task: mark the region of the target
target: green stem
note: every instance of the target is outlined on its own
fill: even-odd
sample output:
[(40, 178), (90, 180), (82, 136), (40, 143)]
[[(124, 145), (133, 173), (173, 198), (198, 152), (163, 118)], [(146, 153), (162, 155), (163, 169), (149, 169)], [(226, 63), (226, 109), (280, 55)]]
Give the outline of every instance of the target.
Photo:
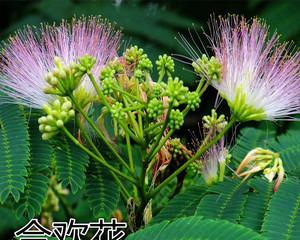
[[(159, 146), (161, 145), (160, 143), (163, 135), (168, 125), (168, 122), (169, 118), (173, 105), (174, 104), (170, 103), (166, 117), (166, 118), (163, 125), (161, 130), (159, 134), (156, 138), (156, 142), (155, 143), (150, 151), (149, 156), (146, 161), (148, 162), (153, 160), (152, 159), (155, 157), (156, 153), (159, 151), (160, 147), (157, 152), (158, 145)], [(170, 133), (172, 131), (171, 129)]]
[[(134, 161), (133, 157), (131, 144), (130, 140), (130, 136), (126, 133), (125, 138), (126, 136), (126, 142), (128, 155), (130, 167), (133, 172), (135, 173), (135, 168)], [(138, 195), (136, 186), (133, 186), (133, 192), (136, 199), (138, 199)]]
[(135, 135), (128, 127), (129, 126), (127, 126), (123, 123), (125, 122), (119, 121), (119, 123), (125, 132), (126, 133), (137, 143), (141, 145), (144, 145), (144, 143), (141, 139), (136, 136)]
[(64, 126), (62, 129), (62, 130), (66, 135), (74, 144), (80, 148), (90, 156), (101, 163), (102, 164), (110, 170), (122, 177), (130, 182), (134, 184), (137, 184), (137, 181), (133, 178), (127, 175), (116, 169), (105, 161), (96, 155), (80, 143)]
[(142, 104), (144, 104), (146, 103), (135, 96), (121, 89), (116, 87), (112, 87), (112, 89), (121, 93), (132, 99), (133, 99)]
[(196, 159), (197, 159), (212, 146), (222, 138), (227, 131), (231, 128), (235, 121), (234, 117), (233, 119), (232, 117), (230, 121), (223, 130), (222, 132), (221, 132), (216, 136), (207, 144), (205, 143), (201, 145), (199, 149), (192, 158), (191, 158), (187, 161), (179, 168), (175, 171), (167, 178), (157, 187), (150, 193), (150, 198), (152, 198), (158, 193), (159, 193), (162, 188), (163, 188), (171, 181), (180, 173), (188, 167), (190, 163), (191, 163)]
[(106, 98), (98, 85), (93, 75), (89, 70), (87, 73), (87, 74), (95, 89), (99, 97), (102, 101), (105, 106), (109, 109), (110, 109), (110, 106), (107, 100), (106, 99)]
[[(83, 136), (87, 141), (88, 143), (94, 150), (103, 161), (107, 162), (104, 158), (103, 156), (95, 145), (92, 140), (86, 132), (82, 126), (82, 125), (79, 120), (80, 119), (76, 119), (77, 124), (79, 127), (80, 131), (83, 135)], [(117, 183), (120, 187), (121, 191), (121, 193), (123, 196), (123, 198), (127, 199), (131, 196), (130, 195), (123, 184), (118, 177), (114, 172), (110, 171), (113, 177)]]
[(156, 157), (156, 155), (159, 151), (165, 144), (168, 139), (170, 138), (175, 131), (176, 130), (171, 129), (164, 137), (159, 143), (153, 151), (149, 158), (148, 158), (150, 162), (147, 169), (147, 172), (149, 172), (152, 168), (156, 161), (155, 155)]
[(218, 165), (220, 166), (219, 173), (219, 182), (223, 182), (224, 178), (225, 168), (225, 162), (226, 161), (222, 162)]
[[(140, 129), (137, 122), (136, 121), (132, 112), (128, 112), (128, 115), (131, 122), (133, 128), (135, 132), (138, 136), (136, 136), (140, 139), (144, 138), (142, 136), (142, 134), (144, 133), (140, 132)], [(123, 101), (124, 103), (126, 108), (128, 108), (128, 102), (126, 96), (123, 97)]]
[(144, 129), (144, 132), (147, 133), (156, 128), (159, 127), (165, 123), (161, 121), (162, 122), (158, 122), (154, 124), (153, 124), (150, 126)]
[(121, 164), (131, 172), (129, 167), (127, 164), (117, 152), (114, 148), (107, 140), (103, 134), (98, 128), (95, 124), (92, 119), (87, 116), (87, 115), (77, 102), (73, 95), (71, 95), (69, 96), (72, 101), (77, 109), (85, 119), (96, 132), (104, 143), (114, 155)]
[(125, 135), (126, 139), (127, 151), (128, 152), (129, 164), (132, 171), (135, 172), (135, 168), (134, 163), (132, 152), (131, 146), (130, 139), (129, 135), (126, 133)]

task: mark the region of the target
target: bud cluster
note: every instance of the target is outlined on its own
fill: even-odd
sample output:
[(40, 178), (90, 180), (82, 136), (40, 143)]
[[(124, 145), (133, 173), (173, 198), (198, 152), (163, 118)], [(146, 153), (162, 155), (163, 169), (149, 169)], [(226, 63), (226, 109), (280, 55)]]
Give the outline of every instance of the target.
[(174, 110), (175, 109), (172, 109), (170, 115), (169, 123), (169, 127), (172, 129), (176, 129), (178, 130), (183, 125), (184, 121), (184, 117), (182, 112), (178, 109)]
[(53, 70), (47, 74), (46, 79), (47, 82), (50, 86), (45, 89), (44, 88), (44, 92), (48, 94), (52, 94), (62, 96), (67, 96), (73, 92), (79, 85), (82, 78), (87, 69), (88, 68), (92, 67), (96, 60), (90, 58), (86, 56), (80, 59), (79, 60), (79, 64), (73, 63), (66, 65), (63, 62), (61, 58), (57, 57), (54, 58), (54, 64), (55, 66)]
[(164, 76), (166, 73), (169, 77), (170, 75), (170, 74), (174, 72), (174, 69), (175, 65), (173, 59), (169, 56), (165, 54), (161, 56), (158, 57), (160, 58), (156, 61), (157, 69), (157, 70), (160, 76)]
[(269, 150), (260, 148), (255, 148), (248, 153), (240, 164), (235, 173), (240, 177), (244, 177), (244, 180), (248, 178), (252, 175), (258, 172), (263, 171), (264, 176), (271, 182), (275, 178), (276, 174), (278, 176), (276, 182), (274, 190), (276, 192), (278, 188), (283, 179), (285, 171), (284, 170), (282, 161), (278, 153), (275, 153)]
[(219, 82), (221, 79), (222, 68), (221, 64), (218, 60), (218, 59), (214, 57), (208, 58), (204, 53), (200, 58), (193, 62), (192, 65), (194, 69), (195, 72), (202, 78), (208, 79), (210, 81), (215, 81)]
[(216, 130), (217, 134), (218, 133), (222, 132), (225, 127), (226, 127), (227, 123), (227, 122), (225, 119), (225, 115), (221, 114), (223, 115), (218, 116), (216, 111), (214, 110), (216, 109), (212, 109), (211, 111), (211, 115), (204, 116), (202, 119), (203, 121), (203, 127), (208, 130)]
[(38, 120), (39, 125), (39, 129), (42, 134), (42, 138), (43, 140), (47, 140), (51, 138), (56, 135), (59, 131), (59, 129), (63, 127), (66, 122), (67, 122), (75, 116), (75, 112), (72, 108), (72, 103), (66, 98), (59, 98), (55, 100), (50, 104), (46, 104), (43, 109), (47, 115), (45, 116), (40, 117)]

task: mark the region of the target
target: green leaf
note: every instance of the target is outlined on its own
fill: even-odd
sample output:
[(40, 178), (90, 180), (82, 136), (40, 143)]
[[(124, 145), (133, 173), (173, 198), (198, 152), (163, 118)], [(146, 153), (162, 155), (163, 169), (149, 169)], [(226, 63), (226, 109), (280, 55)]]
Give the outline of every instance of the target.
[(88, 175), (86, 186), (86, 192), (89, 203), (95, 217), (102, 217), (109, 218), (114, 210), (116, 209), (119, 201), (120, 191), (118, 186), (115, 181), (113, 177), (108, 170), (91, 160), (90, 162), (87, 175)]
[(257, 178), (259, 177), (249, 180), (247, 184), (251, 187), (251, 191), (248, 194), (243, 213), (240, 223), (245, 226), (259, 232), (261, 229), (266, 210), (267, 210), (268, 204), (273, 194), (274, 183), (269, 183), (267, 179)]
[(269, 239), (276, 240), (282, 240), (299, 239), (300, 235), (299, 228), (300, 230), (300, 184), (299, 180), (291, 179), (281, 184), (279, 189), (270, 202), (268, 209), (262, 228), (263, 235)]
[(268, 148), (270, 140), (272, 142), (275, 136), (275, 132), (274, 129), (263, 129), (248, 127), (242, 129), (236, 141), (236, 145), (232, 148), (232, 155), (235, 162), (235, 164), (239, 164), (247, 154), (252, 149), (257, 147)]
[[(16, 213), (18, 218), (23, 216), (32, 219), (36, 215), (40, 213), (43, 204), (46, 198), (46, 194), (48, 189), (50, 170), (50, 165), (53, 152), (52, 148), (48, 142), (41, 140), (41, 135), (38, 131), (38, 125), (33, 123), (30, 129), (30, 143), (31, 155), (29, 161), (29, 166), (27, 167), (28, 175), (24, 192), (21, 196), (20, 200), (16, 207)], [(36, 120), (37, 123), (37, 119), (30, 121), (32, 122)]]
[(173, 222), (169, 223), (165, 221), (161, 223), (153, 225), (128, 236), (126, 239), (129, 240), (160, 240), (164, 239), (173, 240), (240, 240), (263, 240), (264, 238), (250, 229), (245, 227), (222, 220), (214, 220), (204, 219), (198, 216), (192, 216), (194, 217), (181, 218)]
[(171, 220), (176, 218), (190, 216), (194, 215), (196, 209), (200, 201), (204, 195), (206, 191), (205, 191), (207, 187), (203, 186), (193, 186), (195, 187), (191, 187), (184, 192), (178, 195), (173, 199), (172, 199), (166, 207), (162, 209), (160, 213), (152, 219), (151, 223), (156, 223), (161, 222), (165, 220)]
[(88, 163), (88, 155), (76, 146), (71, 142), (64, 137), (59, 143), (58, 147), (55, 149), (56, 171), (57, 177), (60, 182), (61, 180), (62, 187), (65, 188), (70, 185), (72, 193), (76, 193), (80, 189), (82, 188), (85, 182), (86, 174), (85, 174)]
[(273, 151), (280, 153), (280, 156), (283, 162), (283, 164), (285, 171), (291, 175), (299, 176), (300, 168), (300, 144), (299, 140), (300, 136), (300, 131), (288, 131), (287, 134), (282, 135), (277, 138), (277, 141), (273, 141), (270, 145)]
[(20, 192), (23, 192), (26, 181), (27, 172), (26, 165), (28, 164), (29, 152), (29, 138), (27, 130), (27, 124), (25, 120), (23, 112), (17, 105), (7, 104), (0, 104), (0, 202), (4, 203), (11, 194), (16, 202), (20, 200)]
[(206, 191), (211, 193), (203, 197), (198, 206), (195, 215), (202, 216), (209, 218), (215, 219), (219, 218), (220, 219), (225, 219), (234, 222), (238, 222), (246, 200), (247, 195), (245, 194), (248, 190), (248, 186), (240, 181), (236, 180), (229, 180), (224, 182), (217, 185), (213, 186)]

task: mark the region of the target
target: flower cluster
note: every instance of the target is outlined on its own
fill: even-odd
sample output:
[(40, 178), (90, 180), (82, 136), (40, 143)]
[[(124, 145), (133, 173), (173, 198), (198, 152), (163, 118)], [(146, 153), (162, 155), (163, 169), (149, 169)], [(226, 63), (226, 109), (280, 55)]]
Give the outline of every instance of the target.
[[(80, 63), (81, 66), (85, 65), (89, 68), (90, 62), (79, 61), (80, 58), (86, 55), (91, 55), (96, 62), (92, 72), (97, 75), (106, 63), (116, 57), (120, 39), (120, 32), (114, 30), (107, 21), (97, 17), (93, 17), (87, 18), (83, 17), (78, 19), (74, 18), (71, 23), (63, 21), (58, 25), (41, 25), (40, 31), (32, 27), (28, 27), (18, 32), (5, 43), (3, 49), (0, 53), (0, 73), (1, 77), (0, 84), (0, 89), (13, 99), (9, 100), (33, 108), (42, 109), (44, 105), (54, 100), (53, 95), (47, 94), (43, 91), (48, 90), (52, 93), (56, 93), (61, 84), (67, 84), (62, 81), (57, 82), (57, 76), (61, 79), (70, 78), (69, 72), (74, 72), (74, 63)], [(81, 81), (80, 86), (87, 92), (94, 93), (93, 86), (85, 76)], [(81, 69), (77, 69), (78, 77), (72, 74), (73, 82), (68, 80), (68, 84), (79, 84), (78, 80), (81, 74), (79, 73)], [(48, 81), (43, 81), (46, 77)]]
[(238, 121), (263, 120), (274, 120), (278, 119), (283, 120), (289, 118), (289, 115), (300, 113), (300, 54), (298, 51), (290, 52), (291, 46), (287, 43), (280, 43), (278, 34), (274, 34), (268, 39), (268, 26), (261, 20), (254, 18), (251, 23), (242, 17), (236, 16), (228, 16), (230, 17), (216, 19), (212, 17), (210, 26), (211, 32), (207, 34), (209, 40), (213, 49), (215, 56), (210, 58), (204, 55), (194, 60), (193, 65), (195, 72), (200, 76), (208, 80), (218, 90), (220, 94), (228, 103), (233, 115)]
[(278, 188), (284, 177), (285, 172), (283, 166), (282, 161), (278, 153), (275, 153), (269, 150), (260, 148), (256, 148), (248, 152), (248, 153), (240, 164), (235, 173), (240, 177), (244, 177), (244, 181), (248, 178), (253, 174), (262, 171), (266, 178), (270, 181), (271, 183), (277, 174), (276, 182), (274, 188), (275, 193), (278, 189)]

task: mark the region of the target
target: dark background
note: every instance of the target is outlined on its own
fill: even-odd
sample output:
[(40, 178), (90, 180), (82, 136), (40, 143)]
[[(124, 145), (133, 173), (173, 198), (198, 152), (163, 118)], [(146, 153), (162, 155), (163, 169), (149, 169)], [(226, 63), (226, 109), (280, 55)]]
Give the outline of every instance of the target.
[[(211, 14), (219, 15), (234, 14), (241, 14), (247, 17), (259, 16), (265, 19), (270, 26), (270, 32), (278, 31), (282, 36), (282, 41), (289, 40), (293, 40), (298, 47), (300, 44), (300, 1), (296, 0), (276, 1), (253, 0), (227, 1), (187, 1), (183, 0), (179, 1), (172, 0), (158, 1), (125, 0), (118, 4), (113, 1), (103, 0), (86, 1), (70, 0), (54, 0), (18, 1), (0, 0), (0, 39), (4, 40), (17, 29), (21, 28), (25, 25), (37, 25), (41, 22), (60, 22), (62, 18), (69, 19), (75, 15), (79, 16), (84, 15), (101, 15), (113, 22), (124, 31), (124, 45), (133, 44), (137, 44), (145, 49), (153, 61), (159, 54), (166, 53), (171, 54), (176, 53), (187, 55), (174, 38), (178, 36), (178, 32), (185, 34), (189, 40), (188, 32), (188, 28), (193, 28), (193, 24), (200, 33), (202, 32), (201, 27), (206, 28), (206, 23)], [(215, 102), (215, 91), (211, 88), (205, 95), (205, 104), (203, 103), (198, 111), (189, 115), (185, 123), (184, 131), (177, 133), (180, 134), (186, 133), (186, 129), (197, 129), (197, 122), (201, 120), (201, 116), (209, 111)], [(20, 225), (10, 212), (6, 211), (5, 208), (0, 208), (0, 239), (9, 239), (1, 235), (15, 228)], [(182, 78), (189, 87), (193, 88), (196, 77), (191, 73), (188, 65), (185, 66), (176, 62), (178, 75)], [(227, 106), (224, 104), (220, 111), (228, 111)], [(205, 42), (205, 38), (201, 39)], [(120, 50), (124, 50), (123, 46)], [(83, 211), (82, 215), (86, 215)]]

